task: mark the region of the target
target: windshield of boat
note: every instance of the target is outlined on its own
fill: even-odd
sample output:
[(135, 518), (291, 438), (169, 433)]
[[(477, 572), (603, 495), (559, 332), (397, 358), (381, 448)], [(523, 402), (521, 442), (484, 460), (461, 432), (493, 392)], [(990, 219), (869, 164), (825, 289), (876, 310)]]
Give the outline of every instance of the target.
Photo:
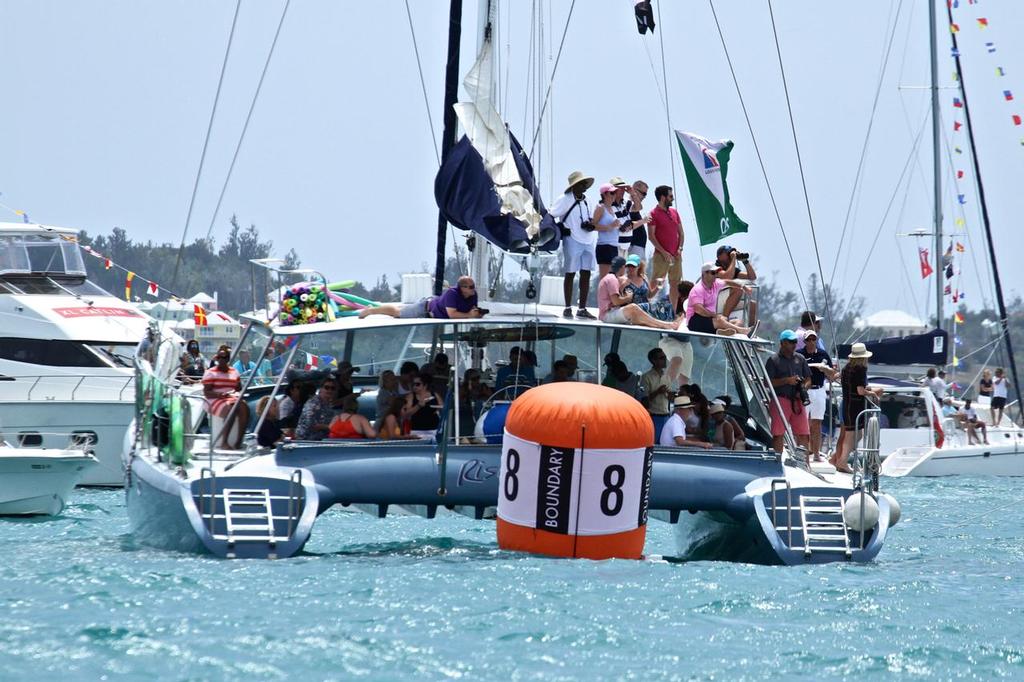
[(285, 363), (292, 346), (294, 346), (294, 337), (282, 337), (275, 339), (268, 349), (272, 335), (269, 329), (260, 323), (251, 323), (245, 330), (241, 339), (233, 352), (231, 362), (244, 376), (254, 370), (253, 384), (258, 385), (271, 384), (286, 369)]
[(79, 277), (86, 277), (86, 270), (78, 243), (70, 240), (59, 234), (0, 235), (0, 276), (38, 274), (65, 275)]
[(109, 296), (110, 294), (98, 286), (82, 277), (54, 276), (18, 276), (4, 275), (0, 280), (0, 292), (15, 294), (44, 295), (60, 295), (89, 297), (94, 296)]
[(94, 342), (85, 344), (92, 350), (106, 359), (115, 366), (122, 367), (132, 367), (137, 345), (135, 344), (111, 343), (103, 343)]
[[(653, 349), (661, 349), (669, 359), (670, 384), (674, 390), (683, 384), (696, 384), (707, 399), (723, 398), (739, 413), (762, 423), (762, 411), (746, 409), (754, 394), (740, 374), (736, 372), (726, 350), (729, 339), (670, 334), (642, 328), (624, 329), (587, 324), (538, 322), (519, 324), (475, 320), (462, 322), (355, 327), (289, 337), (284, 329), (278, 329), (270, 355), (270, 377), (280, 374), (292, 345), (297, 344), (291, 363), (292, 370), (311, 370), (335, 367), (341, 362), (350, 362), (355, 368), (351, 384), (369, 397), (375, 394), (382, 372), (389, 371), (399, 374), (404, 362), (432, 372), (437, 380), (435, 388), (440, 394), (453, 387), (452, 376), (464, 379), (467, 370), (474, 369), (493, 398), (513, 399), (531, 386), (554, 380), (563, 371), (561, 361), (574, 355), (577, 369), (569, 380), (609, 385), (643, 399), (642, 374), (653, 368), (647, 354)], [(263, 332), (256, 337), (248, 332), (240, 347), (250, 349), (254, 361), (267, 343)], [(436, 367), (439, 353), (447, 357), (446, 368), (439, 373)]]

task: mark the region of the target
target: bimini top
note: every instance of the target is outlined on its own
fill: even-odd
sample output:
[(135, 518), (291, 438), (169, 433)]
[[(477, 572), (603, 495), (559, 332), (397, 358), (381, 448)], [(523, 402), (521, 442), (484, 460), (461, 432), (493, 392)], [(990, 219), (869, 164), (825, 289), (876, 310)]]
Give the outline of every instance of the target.
[(76, 237), (78, 232), (73, 229), (22, 223), (0, 223), (0, 276), (15, 276), (38, 275), (80, 277), (86, 277), (86, 269)]
[[(333, 321), (282, 326), (274, 325), (269, 328), (276, 337), (287, 337), (328, 332), (393, 327), (451, 325), (525, 325), (538, 324), (568, 327), (584, 327), (614, 330), (640, 331), (661, 334), (670, 333), (674, 336), (713, 339), (768, 346), (770, 342), (760, 338), (752, 339), (738, 335), (732, 337), (695, 332), (684, 329), (674, 332), (633, 325), (612, 324), (595, 320), (568, 319), (562, 317), (562, 307), (529, 303), (512, 303), (496, 301), (482, 303), (490, 312), (481, 318), (446, 319), (434, 318), (419, 318), (399, 319), (384, 315), (371, 315), (363, 319), (354, 316), (337, 318)], [(254, 320), (261, 324), (266, 325), (264, 321)]]

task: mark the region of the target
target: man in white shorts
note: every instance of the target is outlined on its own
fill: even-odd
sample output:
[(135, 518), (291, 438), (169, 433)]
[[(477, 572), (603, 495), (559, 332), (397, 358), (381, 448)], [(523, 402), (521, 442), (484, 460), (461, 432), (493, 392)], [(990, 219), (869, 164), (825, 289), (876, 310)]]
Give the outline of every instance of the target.
[(589, 292), (591, 271), (597, 268), (596, 255), (597, 233), (590, 219), (591, 213), (584, 193), (594, 182), (593, 178), (585, 175), (579, 171), (575, 171), (568, 177), (568, 186), (563, 195), (556, 200), (549, 210), (550, 214), (558, 221), (563, 231), (562, 243), (564, 280), (563, 287), (565, 308), (562, 316), (572, 320), (573, 314), (571, 306), (575, 275), (580, 273), (577, 318), (586, 319), (596, 319), (586, 308)]
[(820, 451), (822, 436), (821, 426), (825, 415), (827, 402), (827, 392), (826, 381), (834, 380), (839, 375), (834, 368), (834, 364), (828, 353), (819, 346), (817, 332), (813, 329), (807, 329), (804, 334), (804, 347), (796, 352), (804, 355), (811, 371), (811, 384), (807, 391), (811, 403), (807, 406), (809, 422), (809, 449), (808, 457), (816, 461), (824, 461)]

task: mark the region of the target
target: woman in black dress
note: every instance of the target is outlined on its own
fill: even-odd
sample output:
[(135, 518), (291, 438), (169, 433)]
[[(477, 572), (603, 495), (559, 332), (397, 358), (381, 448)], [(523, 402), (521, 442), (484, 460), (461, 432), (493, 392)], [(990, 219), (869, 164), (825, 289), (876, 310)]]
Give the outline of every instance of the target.
[(867, 385), (867, 375), (868, 359), (872, 356), (863, 343), (854, 343), (848, 361), (841, 373), (841, 380), (843, 404), (843, 437), (833, 463), (838, 471), (852, 473), (848, 465), (848, 458), (855, 444), (854, 434), (857, 417), (867, 406), (867, 396), (871, 395), (880, 398), (882, 394), (882, 388), (869, 389)]

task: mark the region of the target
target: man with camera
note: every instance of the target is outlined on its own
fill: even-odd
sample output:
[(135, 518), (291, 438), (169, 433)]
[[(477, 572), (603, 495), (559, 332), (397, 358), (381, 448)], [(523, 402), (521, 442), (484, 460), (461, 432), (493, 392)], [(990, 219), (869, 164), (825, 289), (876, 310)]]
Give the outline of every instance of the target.
[(579, 296), (576, 317), (583, 319), (596, 319), (586, 308), (589, 292), (591, 271), (596, 268), (596, 257), (597, 233), (590, 218), (591, 214), (584, 194), (594, 182), (593, 178), (585, 175), (580, 171), (574, 171), (569, 175), (567, 188), (562, 196), (550, 207), (549, 212), (559, 224), (562, 231), (563, 270), (564, 276), (563, 287), (565, 308), (562, 317), (573, 319), (571, 303), (575, 276), (579, 272)]
[(438, 297), (429, 296), (408, 304), (385, 303), (377, 306), (369, 306), (359, 312), (359, 319), (376, 314), (380, 314), (403, 319), (429, 318), (448, 319), (480, 318), (489, 312), (488, 309), (479, 307), (475, 284), (472, 277), (465, 275), (459, 278), (455, 287), (450, 287)]
[(799, 444), (806, 449), (809, 445), (809, 425), (807, 405), (810, 401), (807, 392), (811, 384), (811, 372), (805, 357), (795, 352), (797, 337), (796, 333), (788, 329), (781, 332), (779, 351), (768, 358), (765, 366), (782, 410), (781, 415), (777, 405), (773, 402), (771, 406), (771, 430), (774, 451), (782, 453), (784, 445), (785, 423), (788, 422)]
[[(750, 261), (750, 254), (742, 252), (728, 245), (724, 245), (717, 248), (716, 263), (720, 267), (716, 277), (726, 280), (745, 280), (752, 283), (758, 278)], [(739, 305), (744, 294), (743, 290), (738, 288), (730, 291), (721, 312), (728, 318)], [(757, 302), (750, 296), (747, 305), (747, 325), (753, 325), (757, 319)]]

